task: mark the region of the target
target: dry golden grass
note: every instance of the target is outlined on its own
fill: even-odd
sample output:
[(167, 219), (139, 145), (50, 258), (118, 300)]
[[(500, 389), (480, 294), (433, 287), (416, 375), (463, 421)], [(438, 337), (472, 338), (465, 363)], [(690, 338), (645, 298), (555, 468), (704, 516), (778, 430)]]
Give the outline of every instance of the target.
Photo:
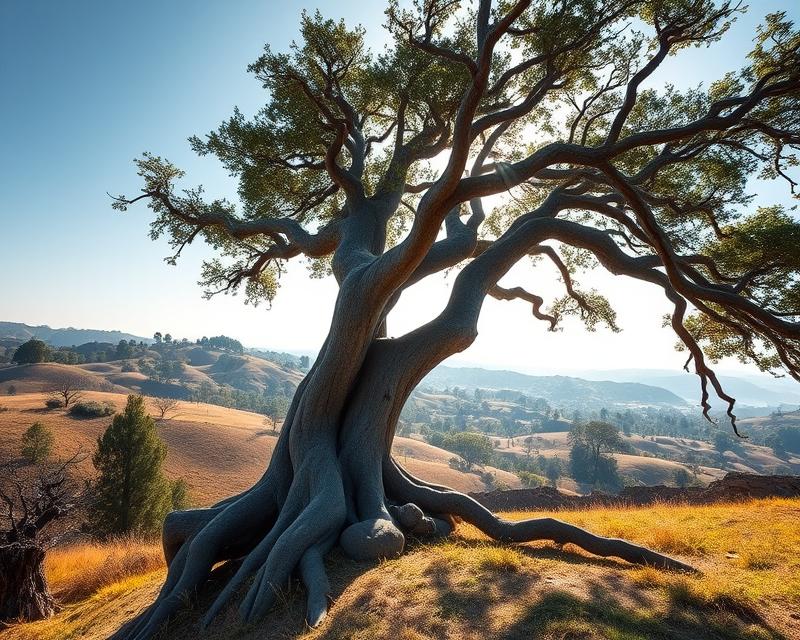
[[(794, 640), (800, 637), (800, 499), (770, 499), (743, 503), (697, 507), (665, 505), (636, 509), (602, 509), (557, 513), (557, 517), (607, 535), (623, 534), (634, 541), (685, 550), (680, 557), (702, 569), (702, 575), (691, 576), (594, 557), (568, 545), (562, 549), (547, 542), (508, 546), (491, 542), (469, 525), (460, 525), (453, 538), (438, 543), (413, 545), (403, 557), (376, 566), (351, 562), (335, 554), (327, 562), (336, 601), (324, 626), (312, 632), (302, 627), (303, 597), (297, 586), (285, 593), (265, 624), (248, 627), (237, 625), (234, 608), (206, 632), (198, 634), (195, 619), (214, 594), (201, 592), (198, 607), (181, 615), (162, 637), (172, 640), (241, 640), (302, 638), (306, 640), (440, 639), (635, 640)], [(101, 640), (154, 599), (164, 571), (150, 567), (141, 575), (129, 575), (66, 608), (50, 621), (17, 626), (6, 631), (8, 640)], [(56, 562), (63, 572), (86, 556), (85, 565), (103, 566), (102, 555), (75, 549)], [(544, 515), (537, 513), (512, 513), (505, 517), (516, 518)]]
[[(642, 508), (600, 509), (557, 513), (558, 518), (607, 536), (619, 537), (644, 544), (662, 552), (679, 556), (702, 570), (703, 576), (696, 578), (687, 578), (648, 569), (636, 569), (651, 576), (657, 573), (669, 583), (690, 584), (697, 594), (725, 594), (756, 607), (763, 601), (793, 608), (799, 615), (800, 599), (800, 499), (772, 498), (741, 503), (698, 506), (679, 506), (663, 504)], [(515, 512), (505, 516), (511, 519), (520, 519), (544, 514)], [(461, 535), (481, 537), (474, 529), (464, 527)]]
[(122, 582), (132, 577), (141, 576), (164, 567), (163, 553), (160, 543), (132, 538), (122, 538), (108, 543), (85, 542), (54, 549), (47, 554), (45, 565), (46, 575), (54, 596), (62, 603), (72, 603), (87, 598), (107, 586)]
[[(268, 463), (277, 438), (264, 424), (264, 415), (207, 404), (180, 401), (173, 418), (157, 422), (159, 433), (169, 447), (164, 469), (171, 478), (182, 477), (189, 483), (192, 501), (199, 506), (208, 505), (248, 488), (261, 476)], [(73, 453), (78, 447), (87, 452), (93, 451), (98, 437), (111, 422), (109, 417), (85, 420), (72, 417), (63, 409), (44, 410), (45, 393), (22, 393), (14, 396), (2, 396), (1, 404), (8, 410), (0, 412), (0, 449), (17, 456), (22, 433), (36, 420), (52, 429), (55, 436), (54, 450), (62, 454)], [(445, 484), (461, 491), (481, 491), (486, 487), (477, 475), (464, 473), (449, 467), (446, 463), (453, 454), (429, 445), (404, 438), (396, 438), (397, 454), (412, 472), (427, 480)], [(84, 399), (110, 403), (121, 411), (128, 397), (124, 394), (94, 391), (85, 391)], [(505, 471), (493, 470), (499, 480), (511, 486), (520, 486), (516, 476)], [(91, 460), (87, 458), (81, 468), (87, 474), (92, 473)]]
[[(171, 478), (182, 477), (189, 483), (192, 500), (198, 505), (210, 504), (247, 488), (260, 477), (270, 458), (276, 438), (265, 431), (263, 416), (213, 405), (179, 402), (177, 418), (157, 422), (158, 429), (168, 448), (165, 470)], [(35, 393), (3, 397), (3, 402), (10, 410), (0, 413), (0, 448), (17, 455), (21, 434), (36, 420), (52, 428), (55, 438), (54, 451), (66, 456), (78, 449), (90, 453), (95, 449), (97, 439), (111, 422), (111, 418), (75, 419), (62, 409), (44, 410), (45, 394)], [(124, 393), (84, 392), (85, 399), (111, 403), (118, 409), (123, 409), (127, 397)], [(87, 475), (93, 473), (90, 456), (82, 463), (81, 468)]]

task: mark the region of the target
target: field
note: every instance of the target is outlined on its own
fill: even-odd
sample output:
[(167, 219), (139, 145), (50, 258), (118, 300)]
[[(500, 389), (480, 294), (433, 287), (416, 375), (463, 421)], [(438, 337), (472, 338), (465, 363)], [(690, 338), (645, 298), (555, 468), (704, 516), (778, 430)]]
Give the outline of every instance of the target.
[[(664, 505), (638, 509), (602, 509), (558, 513), (557, 517), (605, 535), (623, 536), (675, 555), (699, 568), (703, 575), (693, 576), (636, 567), (618, 560), (594, 558), (568, 545), (561, 549), (547, 542), (505, 546), (490, 542), (470, 526), (460, 525), (452, 539), (432, 544), (414, 543), (403, 558), (374, 565), (358, 564), (335, 555), (328, 560), (335, 601), (323, 626), (312, 632), (302, 627), (303, 596), (295, 586), (288, 590), (263, 625), (246, 629), (237, 625), (233, 611), (199, 637), (195, 625), (197, 612), (187, 611), (170, 628), (164, 638), (231, 640), (298, 638), (313, 640), (392, 638), (398, 640), (481, 638), (560, 640), (641, 640), (666, 639), (795, 640), (800, 636), (800, 499), (771, 499), (754, 502), (696, 507)], [(148, 604), (155, 595), (165, 573), (149, 544), (131, 542), (120, 555), (120, 545), (88, 549), (84, 546), (53, 553), (47, 563), (47, 573), (66, 604), (52, 620), (13, 627), (3, 633), (4, 640), (101, 640)], [(530, 517), (537, 514), (510, 513), (507, 518)], [(208, 602), (209, 594), (201, 593), (199, 608)]]
[[(635, 434), (623, 437), (623, 441), (634, 450), (636, 454), (614, 454), (620, 473), (631, 477), (647, 485), (668, 484), (672, 482), (674, 472), (681, 468), (686, 469), (687, 465), (676, 461), (686, 459), (687, 454), (703, 455), (710, 457), (715, 455), (714, 445), (708, 442), (687, 438), (664, 436), (653, 436), (645, 437)], [(703, 484), (722, 478), (728, 470), (770, 475), (783, 466), (788, 467), (794, 472), (800, 472), (800, 458), (795, 456), (785, 460), (778, 459), (769, 448), (745, 443), (738, 443), (738, 452), (724, 451), (726, 469), (710, 466), (699, 465), (698, 480)], [(532, 447), (541, 454), (550, 457), (559, 456), (563, 461), (569, 458), (568, 431), (536, 434), (532, 436)], [(512, 440), (504, 437), (493, 437), (498, 452), (525, 456), (525, 437), (517, 437)], [(742, 426), (746, 433), (747, 426)]]
[[(198, 505), (207, 505), (247, 488), (264, 472), (276, 441), (276, 434), (265, 425), (263, 415), (207, 404), (180, 401), (172, 417), (158, 422), (160, 435), (167, 444), (168, 454), (165, 464), (167, 475), (173, 478), (182, 477), (188, 482), (192, 501)], [(54, 448), (62, 456), (80, 449), (91, 454), (98, 438), (112, 418), (76, 419), (62, 409), (46, 410), (43, 403), (48, 394), (39, 392), (0, 397), (0, 403), (6, 410), (0, 412), (0, 455), (17, 456), (21, 435), (35, 420), (51, 427), (56, 437)], [(458, 471), (447, 466), (452, 453), (410, 439), (398, 437), (395, 441), (395, 453), (411, 472), (429, 480), (445, 484), (461, 491), (481, 491), (487, 488), (477, 474)], [(109, 403), (122, 410), (126, 401), (126, 394), (97, 391), (86, 391), (83, 399)], [(512, 487), (521, 486), (518, 479), (513, 473), (486, 467), (497, 479)], [(86, 473), (91, 473), (91, 461), (87, 458), (81, 466)], [(151, 403), (151, 413), (158, 415)]]

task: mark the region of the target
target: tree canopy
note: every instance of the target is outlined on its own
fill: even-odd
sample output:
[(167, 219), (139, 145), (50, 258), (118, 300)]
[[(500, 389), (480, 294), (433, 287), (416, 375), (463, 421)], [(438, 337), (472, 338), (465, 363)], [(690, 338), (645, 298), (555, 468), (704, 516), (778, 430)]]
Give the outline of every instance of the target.
[(459, 432), (446, 435), (441, 446), (456, 453), (464, 460), (467, 470), (471, 470), (474, 465), (482, 465), (486, 464), (490, 461), (493, 450), (492, 441), (486, 436), (482, 434), (471, 432)]
[[(703, 408), (707, 409), (707, 384), (731, 404), (706, 360), (733, 355), (771, 371), (782, 369), (796, 376), (800, 365), (798, 317), (800, 310), (800, 227), (791, 213), (779, 205), (754, 208), (751, 178), (783, 179), (792, 190), (798, 131), (798, 33), (783, 13), (770, 14), (759, 30), (746, 65), (706, 87), (643, 89), (642, 85), (668, 56), (718, 41), (744, 8), (736, 2), (635, 0), (479, 3), (477, 10), (466, 3), (432, 0), (409, 5), (392, 0), (386, 11), (390, 44), (380, 53), (365, 49), (363, 28), (304, 12), (300, 40), (287, 52), (266, 51), (248, 68), (266, 90), (266, 105), (252, 118), (238, 110), (215, 131), (190, 141), (200, 155), (214, 155), (239, 179), (238, 206), (225, 199), (204, 200), (202, 187), (179, 190), (182, 171), (165, 159), (148, 153), (136, 162), (145, 185), (138, 199), (118, 198), (118, 209), (145, 197), (156, 214), (151, 236), (166, 235), (175, 249), (171, 262), (199, 235), (221, 254), (205, 265), (202, 276), (207, 295), (244, 289), (248, 302), (274, 299), (284, 262), (301, 254), (311, 258), (313, 276), (333, 272), (341, 282), (355, 264), (367, 262), (395, 293), (431, 273), (468, 261), (476, 265), (463, 271), (493, 271), (471, 287), (503, 299), (530, 301), (534, 314), (555, 328), (565, 315), (579, 315), (590, 329), (602, 322), (616, 329), (615, 312), (599, 292), (581, 290), (573, 280), (576, 269), (599, 262), (608, 270), (660, 286), (675, 307), (669, 322), (701, 379)], [(496, 282), (509, 266), (529, 253), (553, 261), (561, 273), (566, 293), (547, 307), (538, 295), (520, 287), (500, 288)], [(505, 192), (512, 195), (485, 214), (481, 198)], [(455, 286), (451, 306), (467, 294)], [(448, 238), (434, 242), (443, 223)]]
[(40, 422), (34, 422), (23, 434), (21, 439), (22, 443), (21, 452), (24, 458), (32, 463), (40, 463), (45, 461), (51, 454), (55, 438), (52, 429)]

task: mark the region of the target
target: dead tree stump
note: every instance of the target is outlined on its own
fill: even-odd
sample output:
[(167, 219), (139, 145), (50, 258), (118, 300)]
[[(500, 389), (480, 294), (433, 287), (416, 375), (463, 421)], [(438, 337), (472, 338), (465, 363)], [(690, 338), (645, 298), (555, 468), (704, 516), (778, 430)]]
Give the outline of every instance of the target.
[(46, 618), (54, 613), (55, 605), (44, 572), (45, 549), (36, 543), (25, 542), (0, 545), (0, 621), (5, 622), (20, 620), (30, 621)]

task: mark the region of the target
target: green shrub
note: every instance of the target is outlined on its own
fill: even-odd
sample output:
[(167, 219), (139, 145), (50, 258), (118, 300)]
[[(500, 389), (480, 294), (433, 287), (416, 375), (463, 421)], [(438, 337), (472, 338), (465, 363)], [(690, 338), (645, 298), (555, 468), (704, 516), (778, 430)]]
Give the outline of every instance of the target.
[(54, 441), (54, 435), (50, 428), (39, 422), (35, 422), (23, 433), (21, 454), (31, 463), (40, 463), (47, 459), (51, 454)]
[(46, 408), (50, 409), (54, 409), (62, 407), (64, 405), (60, 399), (53, 397), (45, 399), (45, 404)]
[(543, 486), (544, 482), (540, 475), (527, 471), (518, 471), (517, 475), (524, 486), (529, 488), (533, 488)]
[(70, 415), (81, 418), (94, 418), (112, 415), (116, 412), (114, 406), (108, 403), (102, 403), (91, 401), (75, 403), (69, 410)]

